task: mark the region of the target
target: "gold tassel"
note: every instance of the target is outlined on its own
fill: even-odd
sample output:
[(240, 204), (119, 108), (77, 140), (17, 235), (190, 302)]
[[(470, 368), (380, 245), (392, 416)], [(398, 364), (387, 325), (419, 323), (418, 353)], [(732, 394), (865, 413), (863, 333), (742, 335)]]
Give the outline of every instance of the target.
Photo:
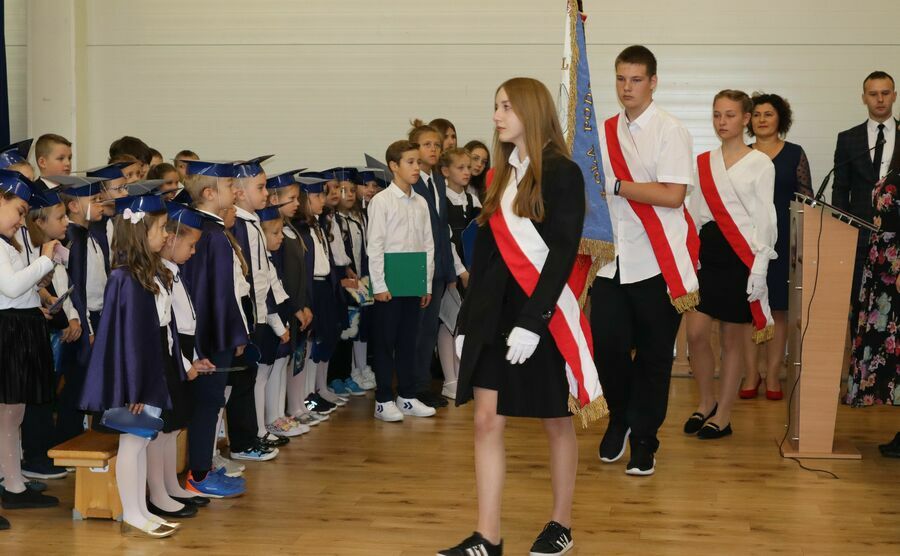
[(592, 263), (588, 272), (586, 284), (578, 299), (580, 309), (583, 310), (587, 300), (588, 291), (593, 280), (600, 268), (615, 259), (615, 248), (613, 243), (599, 240), (587, 239), (583, 238), (580, 243), (579, 250), (579, 254), (592, 256)]
[(768, 341), (772, 340), (774, 337), (774, 325), (768, 325), (763, 329), (754, 331), (752, 337), (755, 344), (761, 344)]
[(670, 298), (672, 304), (680, 314), (693, 309), (699, 304), (699, 291), (693, 291), (695, 292), (690, 292), (676, 299)]
[(568, 402), (568, 409), (573, 415), (579, 417), (581, 421), (582, 428), (586, 428), (592, 423), (608, 415), (609, 413), (607, 403), (604, 397), (600, 396), (581, 408), (579, 400), (570, 394)]
[(577, 67), (579, 59), (579, 53), (577, 49), (576, 30), (576, 18), (579, 17), (577, 5), (573, 0), (569, 0), (570, 49), (572, 54), (570, 59), (569, 72), (568, 102), (566, 142), (569, 152), (571, 153), (574, 141), (577, 101), (576, 90), (577, 92)]

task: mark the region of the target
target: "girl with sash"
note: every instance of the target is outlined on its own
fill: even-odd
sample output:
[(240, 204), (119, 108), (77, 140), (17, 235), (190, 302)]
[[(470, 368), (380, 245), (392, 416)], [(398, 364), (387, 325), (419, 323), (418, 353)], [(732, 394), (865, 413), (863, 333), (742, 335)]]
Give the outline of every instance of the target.
[[(687, 329), (692, 370), (700, 391), (700, 404), (684, 425), (685, 434), (697, 434), (700, 439), (714, 439), (732, 434), (730, 419), (742, 376), (744, 335), (751, 333), (745, 324), (752, 323), (754, 342), (761, 343), (773, 338), (774, 324), (768, 302), (767, 272), (770, 259), (776, 258), (775, 245), (777, 233), (775, 208), (773, 203), (775, 170), (769, 156), (744, 144), (743, 133), (751, 118), (752, 101), (743, 91), (723, 90), (715, 96), (713, 108), (713, 122), (722, 147), (697, 156), (698, 186), (691, 192), (688, 205), (700, 235), (699, 272), (700, 302), (695, 311), (687, 314)], [(721, 323), (722, 350), (718, 405), (716, 401), (714, 375), (716, 364), (710, 344), (711, 326), (714, 319)]]
[(495, 176), (481, 212), (469, 288), (458, 318), (457, 348), (461, 361), (456, 403), (463, 404), (474, 398), (475, 459), (478, 506), (478, 530), (455, 547), (438, 552), (444, 556), (502, 555), (500, 519), (506, 461), (504, 431), (507, 417), (541, 418), (550, 446), (550, 470), (554, 499), (551, 518), (531, 548), (531, 555), (563, 554), (573, 547), (570, 521), (579, 453), (571, 414), (579, 414), (586, 423), (605, 414), (605, 405), (593, 361), (589, 330), (578, 304), (589, 269), (576, 263), (585, 212), (584, 184), (581, 170), (569, 157), (551, 95), (541, 82), (528, 78), (511, 78), (498, 88), (495, 99)]

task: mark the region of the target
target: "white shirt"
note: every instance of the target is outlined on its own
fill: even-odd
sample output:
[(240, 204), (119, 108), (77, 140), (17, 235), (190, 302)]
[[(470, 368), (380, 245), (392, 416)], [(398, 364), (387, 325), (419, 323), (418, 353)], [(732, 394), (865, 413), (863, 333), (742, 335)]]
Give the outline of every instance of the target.
[(351, 214), (341, 214), (346, 222), (347, 229), (350, 236), (353, 261), (356, 265), (358, 274), (362, 272), (362, 247), (366, 241), (365, 238), (363, 224)]
[(331, 235), (330, 246), (335, 265), (338, 266), (348, 266), (351, 262), (350, 258), (346, 252), (341, 230), (336, 221), (336, 217), (332, 214), (327, 216), (330, 222)]
[[(154, 280), (159, 290), (155, 297), (155, 303), (160, 327), (165, 327), (169, 352), (170, 355), (180, 358), (185, 367), (185, 371), (191, 367), (191, 362), (184, 357), (182, 353), (173, 353), (174, 343), (170, 327), (173, 302), (172, 292), (167, 289), (159, 278), (155, 276)], [(164, 260), (164, 263), (169, 262)]]
[[(632, 139), (646, 171), (658, 182), (691, 185), (693, 181), (694, 165), (692, 149), (692, 139), (687, 129), (680, 121), (656, 106), (654, 101), (636, 120), (627, 123)], [(618, 268), (620, 283), (624, 284), (637, 282), (656, 276), (661, 272), (645, 229), (627, 199), (614, 195), (615, 175), (603, 148), (604, 175), (606, 198), (608, 203), (617, 258), (600, 269), (597, 276), (613, 278)], [(600, 126), (601, 145), (606, 146), (604, 126)], [(683, 208), (663, 209), (682, 212)], [(619, 118), (627, 118), (623, 110)]]
[(186, 290), (178, 265), (168, 260), (163, 259), (163, 263), (173, 274), (172, 305), (176, 320), (177, 328), (179, 333), (190, 336), (194, 336), (196, 331), (196, 314), (191, 300)]
[[(897, 124), (892, 116), (882, 124), (884, 124), (883, 132), (885, 141), (883, 148), (881, 164), (877, 178), (880, 179), (886, 176), (889, 170), (894, 148), (896, 136)], [(876, 145), (879, 122), (869, 118), (867, 122), (868, 144), (873, 150), (869, 153), (871, 162), (874, 164), (875, 150), (873, 149)]]
[(389, 187), (375, 195), (372, 199), (368, 209), (369, 224), (368, 229), (367, 251), (369, 259), (369, 270), (374, 294), (388, 292), (384, 272), (384, 253), (426, 252), (426, 292), (431, 295), (431, 285), (434, 273), (434, 247), (427, 201), (411, 189), (408, 196), (393, 181)]
[[(434, 185), (434, 207), (437, 213), (440, 214), (440, 204), (437, 199), (438, 191), (433, 179), (433, 173), (425, 173), (424, 171), (420, 171), (420, 176), (425, 186), (426, 191), (429, 190), (428, 181), (431, 180)], [(430, 202), (429, 197), (425, 197), (426, 202)]]
[[(27, 227), (21, 227), (19, 235), (19, 243), (24, 247), (22, 254), (25, 258), (26, 266), (40, 257), (40, 246), (35, 246), (32, 241), (29, 233)], [(69, 289), (69, 282), (67, 270), (63, 265), (55, 264), (53, 270), (52, 284), (57, 297), (62, 295)], [(67, 321), (75, 320), (80, 321), (78, 313), (71, 301), (71, 295), (64, 300), (62, 307), (62, 311), (65, 316)]]
[[(753, 222), (753, 230), (741, 230), (742, 234), (749, 235), (748, 241), (755, 256), (753, 271), (759, 274), (766, 274), (770, 259), (778, 258), (774, 248), (777, 237), (777, 218), (773, 201), (774, 195), (775, 168), (769, 157), (760, 151), (752, 150), (726, 170), (735, 192)], [(692, 187), (686, 203), (698, 232), (703, 225), (715, 220), (699, 186), (699, 177), (697, 186)]]
[[(314, 277), (321, 278), (327, 277), (331, 270), (330, 262), (328, 252), (325, 247), (319, 236), (316, 232), (317, 228), (311, 227), (310, 231), (313, 243), (315, 261), (314, 262)], [(324, 234), (324, 231), (320, 230)]]
[(106, 223), (106, 230), (107, 240), (108, 240), (107, 244), (110, 248), (110, 259), (112, 256), (112, 247), (113, 243), (114, 227), (113, 218), (109, 218)]
[(98, 242), (88, 235), (87, 242), (87, 247), (86, 291), (87, 311), (92, 312), (103, 310), (104, 294), (107, 280), (106, 267), (107, 261), (101, 248)]
[(264, 324), (268, 323), (279, 336), (283, 334), (285, 330), (283, 324), (277, 314), (268, 314), (266, 299), (271, 288), (276, 304), (280, 303), (287, 298), (274, 267), (270, 262), (258, 216), (240, 207), (236, 207), (237, 217), (246, 223), (250, 253), (248, 262), (251, 266), (251, 272), (256, 313), (256, 324)]
[[(467, 193), (472, 196), (472, 204), (471, 208), (481, 208), (482, 206), (476, 194), (472, 194), (470, 191), (466, 190), (460, 193), (455, 192), (448, 186), (446, 190), (446, 196), (448, 203), (454, 206), (460, 206), (465, 207), (468, 203)], [(462, 259), (461, 255), (457, 252), (456, 245), (451, 242), (451, 252), (453, 259), (455, 272), (457, 277), (467, 271)], [(452, 229), (449, 234), (452, 236)]]
[(37, 283), (48, 273), (53, 269), (53, 263), (48, 257), (40, 256), (30, 264), (26, 264), (25, 256), (6, 241), (0, 239), (0, 309), (25, 309), (41, 307), (41, 301), (38, 292)]

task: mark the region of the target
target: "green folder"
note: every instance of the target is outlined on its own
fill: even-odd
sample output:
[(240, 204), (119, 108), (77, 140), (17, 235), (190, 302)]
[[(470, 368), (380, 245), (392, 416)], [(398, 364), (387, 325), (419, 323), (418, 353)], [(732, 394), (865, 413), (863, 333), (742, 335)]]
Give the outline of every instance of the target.
[(386, 284), (392, 297), (421, 297), (427, 295), (427, 254), (423, 252), (404, 252), (400, 253), (384, 253), (384, 271)]

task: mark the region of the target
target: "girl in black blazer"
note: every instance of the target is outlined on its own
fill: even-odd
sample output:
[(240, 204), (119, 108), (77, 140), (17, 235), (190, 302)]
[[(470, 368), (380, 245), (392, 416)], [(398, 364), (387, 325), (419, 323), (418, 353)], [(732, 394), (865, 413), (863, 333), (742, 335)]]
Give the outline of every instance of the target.
[[(504, 431), (507, 416), (541, 418), (550, 444), (554, 505), (551, 519), (532, 546), (531, 554), (563, 554), (572, 548), (571, 511), (577, 464), (576, 437), (568, 406), (569, 392), (564, 359), (547, 327), (576, 260), (585, 212), (584, 182), (580, 169), (569, 157), (551, 95), (541, 82), (527, 78), (514, 78), (501, 85), (495, 96), (494, 180), (486, 195), (475, 247), (469, 289), (458, 318), (457, 348), (461, 361), (456, 405), (475, 399), (475, 456), (478, 499), (478, 531), (455, 547), (441, 551), (439, 555), (502, 554), (500, 519), (505, 466)], [(525, 293), (506, 263), (489, 219), (500, 210), (505, 191), (508, 208), (512, 189), (516, 188), (510, 211), (530, 221), (549, 250), (531, 296)], [(525, 241), (510, 226), (514, 241)]]

